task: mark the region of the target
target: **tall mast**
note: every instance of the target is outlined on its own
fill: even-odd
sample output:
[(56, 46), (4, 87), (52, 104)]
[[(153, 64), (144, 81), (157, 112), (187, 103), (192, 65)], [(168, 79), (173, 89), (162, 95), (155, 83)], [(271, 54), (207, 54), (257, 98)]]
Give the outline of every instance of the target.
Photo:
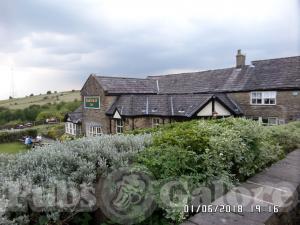
[(14, 72), (14, 68), (12, 64), (11, 67), (11, 95), (10, 96), (14, 98), (15, 96), (15, 87)]

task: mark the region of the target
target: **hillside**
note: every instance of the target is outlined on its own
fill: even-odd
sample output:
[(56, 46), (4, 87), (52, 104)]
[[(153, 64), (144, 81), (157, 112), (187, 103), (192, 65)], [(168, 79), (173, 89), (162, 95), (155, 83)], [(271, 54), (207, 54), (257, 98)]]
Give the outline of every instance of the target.
[(4, 107), (10, 109), (23, 109), (30, 106), (31, 105), (44, 105), (48, 103), (58, 103), (63, 101), (64, 102), (70, 102), (75, 100), (76, 99), (80, 101), (80, 92), (78, 91), (68, 91), (66, 92), (61, 92), (49, 94), (44, 94), (33, 96), (29, 96), (21, 98), (18, 98), (6, 100), (0, 100), (0, 107)]

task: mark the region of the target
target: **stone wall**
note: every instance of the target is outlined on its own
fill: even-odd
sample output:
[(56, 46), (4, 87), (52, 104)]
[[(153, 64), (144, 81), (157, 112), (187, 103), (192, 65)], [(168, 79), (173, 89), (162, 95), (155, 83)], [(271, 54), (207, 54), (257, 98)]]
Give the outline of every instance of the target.
[[(181, 225), (242, 225), (299, 225), (300, 223), (300, 150), (296, 150), (288, 155), (285, 159), (274, 164), (269, 168), (249, 179), (244, 183), (237, 187), (233, 188), (230, 192), (211, 203), (214, 209), (218, 206), (225, 205), (230, 205), (230, 212), (224, 213), (217, 212), (213, 213), (207, 213), (201, 212), (190, 218)], [(235, 210), (237, 205), (242, 205), (242, 213)], [(275, 212), (277, 205), (279, 210)], [(258, 206), (262, 210), (258, 212)]]
[[(279, 119), (283, 119), (287, 122), (291, 121), (296, 119), (296, 116), (300, 117), (300, 91), (277, 91), (277, 100), (276, 105), (250, 105), (250, 96), (251, 92), (246, 92), (232, 93), (228, 94), (231, 98), (235, 100), (242, 110), (245, 116), (264, 117), (276, 117)], [(298, 92), (298, 95), (293, 95), (294, 92)]]

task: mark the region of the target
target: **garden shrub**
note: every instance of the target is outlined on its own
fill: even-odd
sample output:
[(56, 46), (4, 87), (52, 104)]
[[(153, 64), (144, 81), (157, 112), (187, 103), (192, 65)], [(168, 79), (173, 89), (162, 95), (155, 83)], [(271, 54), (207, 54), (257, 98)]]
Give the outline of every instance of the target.
[(42, 134), (45, 136), (55, 140), (60, 139), (61, 137), (65, 132), (65, 125), (63, 124), (60, 124), (56, 125), (52, 125), (48, 131)]
[(268, 131), (273, 141), (283, 147), (283, 148), (287, 153), (295, 149), (300, 147), (300, 122), (298, 121), (296, 122), (291, 122), (291, 123), (279, 126), (275, 126), (271, 127)]
[(65, 141), (71, 141), (76, 139), (76, 137), (72, 135), (64, 133), (59, 139), (59, 140), (64, 142)]
[[(152, 172), (156, 179), (161, 180), (162, 182), (170, 180), (185, 180), (190, 183), (196, 185), (211, 185), (215, 180), (220, 180), (229, 188), (239, 181), (243, 181), (272, 163), (284, 157), (284, 153), (285, 143), (276, 142), (274, 138), (274, 134), (268, 130), (274, 128), (261, 126), (257, 122), (244, 119), (227, 118), (229, 119), (211, 120), (201, 120), (178, 123), (158, 129), (153, 135), (153, 141), (151, 146), (144, 151), (137, 155), (137, 161), (145, 166)], [(184, 217), (182, 208), (171, 207), (159, 204), (165, 211), (164, 216), (178, 222), (182, 221)], [(290, 139), (287, 143), (294, 141)]]
[(192, 175), (196, 174), (200, 181), (206, 181), (209, 176), (214, 177), (222, 171), (225, 171), (233, 175), (242, 180), (252, 175), (269, 164), (283, 157), (282, 149), (273, 142), (266, 131), (268, 128), (261, 126), (254, 121), (243, 119), (231, 119), (208, 121), (194, 121), (179, 123), (176, 126), (159, 131), (153, 135), (153, 145), (138, 156), (138, 161), (150, 168), (154, 175), (159, 178), (167, 178), (171, 176)]
[[(155, 178), (155, 189), (154, 194), (159, 207), (153, 216), (141, 224), (155, 224), (159, 225), (172, 224), (178, 224), (187, 216), (183, 211), (181, 206), (173, 207), (166, 204), (160, 200), (160, 191), (162, 186), (171, 181), (176, 181), (187, 186), (192, 190), (200, 185), (211, 185), (215, 180), (222, 181), (229, 189), (233, 185), (246, 179), (276, 161), (284, 157), (285, 153), (299, 146), (300, 138), (300, 122), (291, 123), (283, 126), (269, 127), (261, 126), (257, 122), (240, 118), (228, 118), (217, 120), (199, 120), (170, 124), (156, 128), (134, 131), (140, 135), (105, 135), (100, 137), (82, 138), (35, 149), (29, 152), (15, 155), (0, 155), (0, 188), (7, 181), (31, 182), (36, 185), (42, 186), (62, 180), (79, 185), (83, 183), (92, 184), (96, 182), (97, 176), (108, 168), (119, 168), (133, 163), (138, 166), (146, 166), (151, 172)], [(19, 220), (24, 217), (31, 220), (30, 215), (24, 214), (14, 218), (1, 217), (8, 224), (18, 224), (12, 220)], [(43, 214), (43, 217), (55, 224), (54, 216), (48, 215), (47, 219)], [(61, 215), (57, 211), (58, 217), (69, 216), (68, 214)], [(66, 141), (70, 138), (63, 137)]]
[[(10, 219), (7, 215), (1, 215), (6, 213), (1, 208), (6, 200), (2, 199), (4, 195), (3, 191), (5, 186), (9, 182), (19, 182), (25, 185), (29, 183), (45, 189), (50, 185), (62, 181), (77, 185), (85, 184), (92, 185), (96, 183), (97, 172), (105, 171), (109, 167), (119, 167), (128, 165), (135, 155), (151, 143), (151, 135), (140, 135), (136, 136), (130, 135), (117, 135), (113, 136), (105, 135), (100, 137), (84, 138), (62, 143), (57, 142), (49, 146), (38, 147), (28, 152), (14, 155), (0, 154), (0, 223), (1, 225), (4, 220), (6, 224), (13, 224), (18, 217)], [(70, 217), (71, 214), (54, 212), (58, 214), (58, 220)], [(46, 224), (58, 224), (50, 214), (51, 221)], [(21, 216), (32, 216), (25, 213)], [(40, 214), (39, 218), (43, 218), (43, 214)]]

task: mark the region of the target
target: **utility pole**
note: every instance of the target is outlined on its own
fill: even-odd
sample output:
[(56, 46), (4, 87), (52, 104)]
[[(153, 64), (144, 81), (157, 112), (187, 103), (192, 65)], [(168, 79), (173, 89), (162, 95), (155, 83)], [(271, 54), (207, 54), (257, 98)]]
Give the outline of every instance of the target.
[(11, 67), (11, 97), (15, 98), (15, 87), (14, 72), (14, 68), (12, 64)]

